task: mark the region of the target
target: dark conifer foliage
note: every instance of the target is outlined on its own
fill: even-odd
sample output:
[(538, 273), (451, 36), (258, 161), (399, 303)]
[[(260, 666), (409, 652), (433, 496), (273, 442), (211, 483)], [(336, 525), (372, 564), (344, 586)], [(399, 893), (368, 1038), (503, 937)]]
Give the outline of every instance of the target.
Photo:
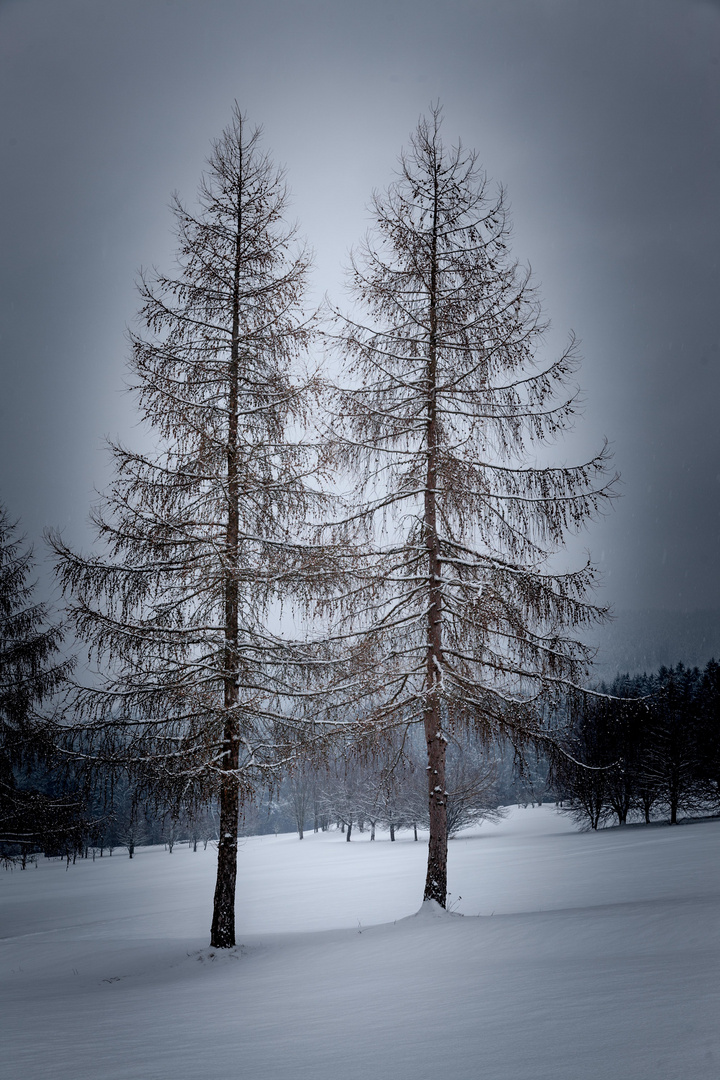
[(79, 556), (54, 537), (59, 577), (70, 600), (69, 612), (77, 634), (101, 669), (99, 681), (76, 687), (66, 730), (71, 746), (102, 768), (130, 771), (145, 794), (177, 809), (219, 800), (221, 826), (212, 937), (214, 947), (233, 946), (239, 806), (255, 783), (264, 782), (297, 737), (291, 714), (295, 680), (287, 646), (270, 628), (267, 613), (279, 596), (304, 600), (309, 581), (297, 536), (314, 497), (305, 477), (317, 470), (317, 460), (289, 432), (301, 429), (308, 380), (297, 374), (310, 333), (301, 308), (309, 260), (285, 218), (287, 197), (283, 174), (262, 150), (260, 130), (251, 130), (236, 105), (231, 122), (214, 146), (193, 213), (176, 197), (172, 204), (178, 240), (177, 272), (145, 274), (140, 282), (142, 332), (132, 334), (131, 383), (155, 448), (143, 454), (114, 443), (115, 481), (92, 515), (104, 553)]
[(351, 520), (361, 524), (354, 590), (349, 590), (344, 609), (365, 666), (368, 708), (376, 720), (423, 723), (427, 748), (430, 845), (425, 897), (445, 905), (447, 846), (445, 748), (451, 731), (468, 723), (488, 739), (509, 737), (517, 746), (544, 735), (539, 704), (585, 674), (591, 654), (574, 632), (605, 615), (588, 600), (596, 575), (590, 563), (573, 572), (554, 572), (552, 558), (567, 535), (598, 513), (611, 495), (605, 451), (576, 468), (538, 465), (536, 445), (556, 439), (573, 422), (576, 394), (569, 382), (577, 362), (573, 342), (562, 356), (544, 366), (534, 358), (545, 331), (540, 308), (528, 276), (508, 254), (509, 229), (504, 196), (492, 192), (473, 152), (443, 145), (439, 107), (419, 123), (401, 160), (397, 180), (373, 201), (374, 227), (353, 260), (350, 277), (355, 306), (350, 314), (337, 313), (339, 347), (346, 359), (345, 382), (338, 395), (337, 455), (358, 480)]
[(699, 702), (697, 711), (698, 729), (697, 746), (699, 757), (702, 763), (702, 774), (708, 795), (716, 797), (720, 806), (720, 664), (713, 659), (706, 666), (702, 674), (699, 692)]
[(32, 786), (27, 774), (47, 758), (50, 744), (47, 737), (47, 717), (41, 713), (71, 671), (72, 663), (58, 654), (64, 634), (60, 624), (50, 624), (47, 606), (33, 601), (34, 586), (31, 577), (33, 566), (32, 551), (24, 546), (4, 507), (0, 507), (0, 853), (5, 859), (18, 858), (22, 861), (28, 853), (58, 841), (77, 827), (82, 807), (75, 799), (51, 798)]
[(670, 823), (675, 824), (681, 811), (690, 812), (699, 808), (701, 761), (699, 751), (699, 733), (698, 715), (700, 674), (698, 669), (687, 669), (682, 664), (673, 669), (661, 668), (654, 682), (649, 719), (649, 733), (642, 768), (646, 781), (656, 793), (656, 797), (669, 811)]
[(553, 762), (553, 783), (564, 809), (592, 829), (612, 820), (624, 825), (632, 812), (648, 824), (654, 817), (666, 818), (675, 825), (680, 815), (709, 814), (720, 810), (718, 747), (720, 743), (720, 701), (716, 661), (710, 661), (704, 671), (679, 665), (639, 676), (618, 676), (609, 687), (602, 687), (600, 693), (575, 702), (575, 714), (572, 729), (564, 734)]

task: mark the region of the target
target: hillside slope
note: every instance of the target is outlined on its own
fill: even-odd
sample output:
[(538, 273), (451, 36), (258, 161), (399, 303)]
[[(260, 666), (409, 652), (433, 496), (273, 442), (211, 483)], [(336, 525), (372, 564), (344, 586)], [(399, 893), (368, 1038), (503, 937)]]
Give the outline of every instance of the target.
[(255, 1080), (420, 1080), (441, 1074), (465, 1080), (665, 1080), (717, 1078), (720, 1073), (720, 986), (720, 821), (578, 833), (549, 807), (513, 811), (499, 826), (485, 826), (450, 843), (450, 885), (458, 914), (419, 908), (425, 845), (409, 839), (345, 842), (340, 834), (249, 838), (242, 848), (238, 919), (243, 946), (225, 955), (207, 949), (214, 852), (141, 850), (132, 862), (120, 854), (65, 870), (63, 863), (42, 862), (38, 869), (0, 875), (0, 1001), (6, 1074), (14, 1080), (228, 1080), (239, 1077)]

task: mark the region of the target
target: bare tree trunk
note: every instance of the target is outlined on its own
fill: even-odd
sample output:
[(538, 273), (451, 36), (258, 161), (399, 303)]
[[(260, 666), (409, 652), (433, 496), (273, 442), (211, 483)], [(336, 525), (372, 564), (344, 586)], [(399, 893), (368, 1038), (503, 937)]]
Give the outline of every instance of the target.
[(447, 824), (445, 794), (445, 769), (446, 747), (445, 739), (441, 729), (439, 702), (433, 697), (426, 712), (425, 725), (428, 759), (429, 822), (430, 830), (427, 873), (424, 896), (424, 900), (432, 899), (442, 906), (446, 907), (447, 883)]
[(442, 615), (436, 499), (438, 438), (436, 404), (437, 382), (437, 172), (434, 173), (435, 193), (431, 259), (430, 302), (430, 332), (427, 369), (427, 468), (424, 505), (425, 539), (428, 557), (429, 601), (427, 631), (427, 698), (424, 722), (428, 758), (429, 836), (428, 861), (424, 900), (434, 900), (445, 908), (447, 891), (447, 825), (445, 793), (445, 771), (446, 743), (442, 728), (439, 690), (442, 676)]
[(217, 874), (211, 934), (211, 947), (227, 948), (235, 946), (235, 902), (239, 808), (238, 768), (239, 764), (239, 734), (235, 711), (239, 698), (238, 684), (239, 588), (237, 569), (239, 561), (239, 482), (237, 453), (238, 431), (239, 349), (239, 295), (242, 225), (241, 192), (238, 188), (235, 257), (232, 298), (232, 326), (228, 410), (227, 462), (228, 510), (226, 538), (225, 593), (225, 644), (224, 701), (226, 710), (220, 798), (220, 829)]
[(238, 757), (237, 737), (233, 737), (233, 725), (229, 724), (226, 730), (226, 750), (223, 756), (223, 773), (220, 800), (220, 834), (218, 846), (218, 861), (211, 936), (211, 946), (217, 948), (229, 948), (235, 945), (235, 891), (237, 871), (237, 840), (239, 809), (239, 797), (236, 777), (230, 771), (233, 767), (237, 769)]

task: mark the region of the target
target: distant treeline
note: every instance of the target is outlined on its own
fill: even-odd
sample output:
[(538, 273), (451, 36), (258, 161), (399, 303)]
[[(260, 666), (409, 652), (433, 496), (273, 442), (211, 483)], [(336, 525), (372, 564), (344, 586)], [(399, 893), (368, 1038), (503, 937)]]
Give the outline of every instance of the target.
[(602, 686), (598, 697), (585, 697), (572, 709), (573, 718), (551, 769), (553, 790), (563, 807), (583, 824), (593, 829), (614, 820), (620, 825), (634, 819), (648, 822), (663, 817), (675, 824), (680, 816), (720, 813), (720, 665), (712, 659), (705, 668), (663, 667), (654, 675), (618, 676), (609, 687)]
[[(132, 858), (137, 847), (163, 843), (171, 852), (175, 844), (189, 842), (193, 847), (217, 840), (219, 824), (218, 806), (213, 802), (191, 813), (185, 808), (178, 810), (158, 797), (148, 801), (132, 777), (79, 773), (39, 760), (8, 772), (0, 801), (0, 859), (7, 865), (25, 865), (37, 854), (67, 859), (104, 857), (121, 848)], [(427, 829), (427, 781), (422, 759), (422, 734), (414, 729), (390, 738), (370, 755), (347, 754), (339, 747), (319, 761), (302, 760), (272, 788), (257, 791), (254, 799), (246, 801), (241, 811), (240, 834), (249, 835), (295, 831), (301, 839), (305, 832), (339, 828), (349, 841), (356, 831), (374, 838), (376, 829), (388, 830), (392, 841), (400, 829)], [(448, 745), (448, 836), (475, 822), (496, 817), (502, 803), (539, 801), (549, 797), (547, 759), (534, 753), (518, 776), (512, 747), (480, 747), (469, 732), (460, 732)]]
[[(711, 660), (703, 670), (678, 665), (647, 676), (620, 676), (596, 693), (567, 701), (564, 717), (559, 718), (555, 752), (533, 752), (521, 761), (510, 746), (480, 747), (466, 731), (451, 742), (448, 752), (448, 835), (476, 821), (496, 817), (502, 804), (556, 801), (582, 825), (594, 829), (606, 824), (667, 819), (674, 824), (680, 816), (720, 813), (720, 664)], [(218, 839), (218, 812), (214, 803), (190, 813), (141, 797), (129, 777), (94, 784), (36, 761), (2, 776), (0, 859), (5, 865), (24, 865), (38, 853), (73, 861), (79, 857), (101, 857), (121, 848), (132, 857), (138, 846), (163, 843), (171, 852), (176, 843), (186, 842), (195, 848)], [(307, 761), (244, 807), (240, 831), (246, 835), (276, 832), (341, 829), (349, 840), (355, 831), (388, 830), (392, 839), (400, 828), (416, 830), (427, 827), (426, 782), (418, 739), (413, 733), (368, 759), (346, 758), (340, 752), (321, 763)]]

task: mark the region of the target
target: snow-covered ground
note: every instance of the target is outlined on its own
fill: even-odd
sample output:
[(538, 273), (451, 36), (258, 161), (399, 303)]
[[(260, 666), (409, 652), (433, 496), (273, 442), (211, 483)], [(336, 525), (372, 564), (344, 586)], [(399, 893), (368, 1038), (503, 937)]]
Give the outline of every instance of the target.
[(0, 1010), (2, 1075), (11, 1080), (427, 1080), (712, 1080), (720, 1078), (720, 820), (670, 826), (632, 827), (580, 834), (550, 807), (514, 810), (497, 826), (486, 825), (451, 842), (449, 876), (455, 914), (419, 909), (426, 848), (404, 833), (396, 844), (358, 834), (349, 845), (341, 834), (249, 838), (240, 850), (239, 948), (215, 955), (207, 946), (216, 853), (140, 848), (132, 862), (122, 853), (70, 867), (42, 860), (37, 869), (0, 874)]

